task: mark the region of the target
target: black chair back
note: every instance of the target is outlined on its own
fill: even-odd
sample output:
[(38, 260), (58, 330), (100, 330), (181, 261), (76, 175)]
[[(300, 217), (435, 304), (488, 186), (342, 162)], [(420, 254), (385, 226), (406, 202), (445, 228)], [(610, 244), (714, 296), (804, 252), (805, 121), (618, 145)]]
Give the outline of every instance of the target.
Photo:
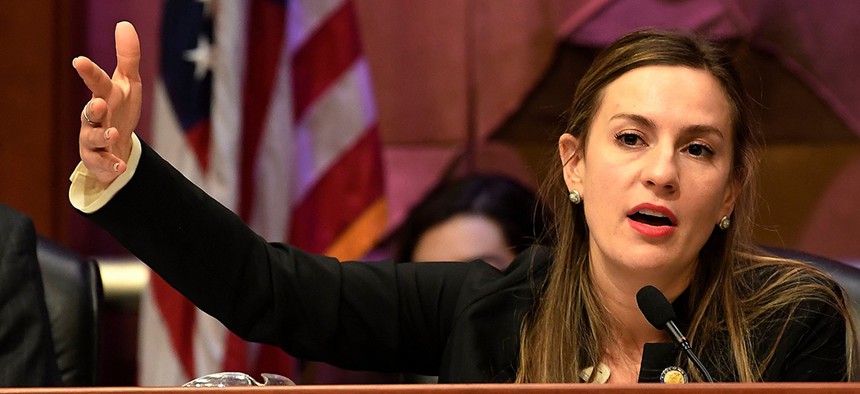
[(855, 267), (832, 259), (795, 250), (771, 247), (763, 247), (765, 251), (777, 256), (807, 263), (832, 276), (845, 290), (849, 298), (854, 316), (855, 324), (860, 323), (860, 269)]
[(59, 371), (63, 382), (67, 386), (94, 386), (97, 381), (99, 311), (102, 298), (102, 284), (99, 269), (95, 260), (83, 257), (62, 246), (44, 238), (39, 237), (37, 244), (37, 254), (42, 275), (45, 297)]

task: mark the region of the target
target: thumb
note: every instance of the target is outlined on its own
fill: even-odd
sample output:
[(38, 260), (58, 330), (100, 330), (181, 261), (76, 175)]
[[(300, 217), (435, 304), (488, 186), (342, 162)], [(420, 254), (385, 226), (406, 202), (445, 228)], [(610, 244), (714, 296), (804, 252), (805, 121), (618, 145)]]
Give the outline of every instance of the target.
[(115, 36), (117, 63), (117, 72), (121, 75), (133, 81), (140, 81), (139, 66), (141, 55), (138, 35), (134, 27), (130, 22), (123, 21), (116, 24)]

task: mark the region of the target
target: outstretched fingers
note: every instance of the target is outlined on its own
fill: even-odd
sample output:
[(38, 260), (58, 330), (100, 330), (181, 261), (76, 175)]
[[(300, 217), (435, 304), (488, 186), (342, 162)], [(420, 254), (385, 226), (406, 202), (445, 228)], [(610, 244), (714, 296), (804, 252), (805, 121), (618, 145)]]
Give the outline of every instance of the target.
[(106, 97), (110, 94), (113, 85), (111, 79), (105, 71), (87, 57), (81, 56), (74, 58), (72, 64), (88, 88), (92, 92), (94, 97)]
[(82, 110), (79, 143), (80, 154), (83, 164), (106, 186), (120, 174), (126, 171), (127, 161), (132, 148), (131, 134), (140, 118), (142, 95), (142, 85), (139, 73), (140, 51), (139, 39), (133, 26), (127, 22), (119, 22), (116, 27), (115, 34), (117, 58), (117, 67), (112, 77), (91, 60), (83, 56), (73, 59), (73, 66), (86, 85), (93, 92), (93, 97)]

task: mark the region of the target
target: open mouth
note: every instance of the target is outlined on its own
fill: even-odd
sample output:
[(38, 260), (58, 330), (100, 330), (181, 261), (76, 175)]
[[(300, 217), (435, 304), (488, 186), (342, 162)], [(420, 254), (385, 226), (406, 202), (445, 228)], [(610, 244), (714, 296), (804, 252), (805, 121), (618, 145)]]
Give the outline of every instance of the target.
[(643, 209), (627, 216), (632, 220), (638, 222), (652, 226), (674, 226), (674, 224), (670, 218), (663, 214), (659, 212), (651, 210)]

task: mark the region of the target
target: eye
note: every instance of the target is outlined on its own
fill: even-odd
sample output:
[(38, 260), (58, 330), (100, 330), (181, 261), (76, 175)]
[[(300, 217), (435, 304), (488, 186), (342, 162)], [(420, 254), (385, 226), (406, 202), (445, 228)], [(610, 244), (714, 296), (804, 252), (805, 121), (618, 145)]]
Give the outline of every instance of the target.
[(644, 142), (641, 137), (637, 134), (629, 131), (624, 132), (620, 133), (615, 136), (616, 140), (620, 143), (627, 146), (631, 146), (631, 147), (640, 145), (645, 143)]
[(685, 148), (689, 154), (696, 157), (701, 157), (713, 155), (714, 151), (705, 144), (697, 143), (692, 143)]

